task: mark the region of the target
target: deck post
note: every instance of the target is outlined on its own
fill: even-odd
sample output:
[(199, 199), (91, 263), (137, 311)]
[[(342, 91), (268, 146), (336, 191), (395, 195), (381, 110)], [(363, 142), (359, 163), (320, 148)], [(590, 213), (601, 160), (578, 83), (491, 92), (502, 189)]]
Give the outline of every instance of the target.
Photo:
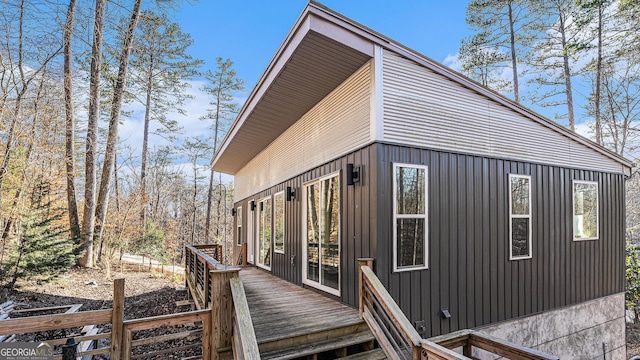
[(229, 279), (239, 276), (239, 268), (233, 268), (226, 270), (213, 270), (209, 272), (211, 283), (211, 320), (212, 324), (211, 339), (211, 359), (215, 360), (219, 359), (219, 353), (230, 350), (232, 346), (232, 334), (234, 318), (233, 317), (233, 299)]
[(364, 296), (365, 292), (364, 286), (364, 282), (362, 270), (362, 266), (367, 266), (373, 270), (373, 264), (374, 258), (357, 258), (358, 263), (359, 295), (359, 313), (360, 319), (363, 319), (364, 305)]
[(110, 359), (115, 360), (120, 360), (122, 351), (123, 329), (123, 320), (124, 298), (124, 290), (125, 278), (119, 278), (114, 280), (113, 304), (112, 307), (112, 317), (111, 321), (112, 325)]

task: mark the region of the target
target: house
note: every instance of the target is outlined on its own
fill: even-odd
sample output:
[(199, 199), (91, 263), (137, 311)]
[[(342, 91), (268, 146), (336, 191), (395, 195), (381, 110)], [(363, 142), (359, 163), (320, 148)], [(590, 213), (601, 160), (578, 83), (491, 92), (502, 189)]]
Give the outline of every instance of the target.
[(358, 300), (357, 258), (373, 257), (375, 272), (411, 322), (427, 338), (469, 327), (565, 358), (592, 358), (606, 352), (611, 359), (625, 358), (624, 289), (624, 185), (633, 163), (430, 59), (313, 1), (309, 3), (269, 64), (211, 162), (215, 170), (235, 176), (235, 252), (246, 242), (248, 262), (279, 277), (356, 307)]

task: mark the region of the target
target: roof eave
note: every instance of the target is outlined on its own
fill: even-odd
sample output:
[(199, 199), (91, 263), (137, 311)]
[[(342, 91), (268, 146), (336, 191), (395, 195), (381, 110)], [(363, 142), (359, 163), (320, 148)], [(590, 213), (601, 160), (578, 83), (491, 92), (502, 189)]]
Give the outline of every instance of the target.
[[(624, 170), (630, 170), (634, 165), (633, 161), (627, 159), (543, 116), (502, 95), (451, 69), (410, 48), (396, 42), (391, 39), (312, 0), (305, 8), (272, 59), (248, 98), (235, 121), (212, 160), (211, 165), (217, 170), (233, 174), (241, 168), (240, 164), (230, 171), (223, 171), (226, 169), (216, 169), (217, 164), (237, 132), (260, 99), (259, 95), (263, 94), (277, 75), (278, 64), (287, 53), (295, 48), (295, 38), (303, 31), (308, 31), (311, 26), (310, 16), (340, 28), (357, 36), (412, 60), (429, 69), (477, 92), (544, 126), (586, 146), (621, 164)], [(331, 31), (327, 31), (328, 36), (332, 35)]]

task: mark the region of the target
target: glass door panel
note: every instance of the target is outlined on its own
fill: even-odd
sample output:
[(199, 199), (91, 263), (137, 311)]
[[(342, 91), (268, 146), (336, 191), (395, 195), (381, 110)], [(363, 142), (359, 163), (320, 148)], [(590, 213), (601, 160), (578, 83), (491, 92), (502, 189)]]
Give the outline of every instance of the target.
[(319, 221), (319, 211), (320, 199), (319, 184), (315, 183), (308, 186), (307, 189), (307, 279), (315, 282), (319, 282), (319, 258), (320, 260), (319, 247), (320, 232)]
[(271, 243), (272, 231), (271, 218), (272, 214), (271, 205), (271, 198), (267, 198), (260, 201), (258, 211), (258, 265), (268, 268), (270, 267), (271, 253)]
[(339, 187), (338, 176), (322, 181), (322, 194), (323, 204), (321, 222), (322, 227), (321, 238), (322, 242), (321, 249), (322, 271), (321, 280), (321, 284), (338, 290), (339, 273)]
[(340, 265), (340, 209), (339, 202), (340, 198), (339, 175), (334, 175), (306, 185), (306, 258), (307, 262), (306, 275), (306, 280), (329, 292), (339, 295)]

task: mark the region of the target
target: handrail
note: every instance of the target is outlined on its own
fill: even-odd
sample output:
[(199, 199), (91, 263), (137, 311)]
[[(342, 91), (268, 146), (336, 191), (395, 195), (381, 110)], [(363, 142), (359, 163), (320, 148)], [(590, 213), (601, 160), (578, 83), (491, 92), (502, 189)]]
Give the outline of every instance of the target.
[[(473, 356), (472, 352), (474, 347), (514, 360), (558, 360), (558, 357), (524, 347), (487, 335), (471, 330), (463, 330), (429, 339), (422, 339), (372, 270), (373, 259), (358, 259), (360, 276), (360, 316), (366, 321), (375, 337), (388, 358), (393, 359), (419, 360), (430, 359), (454, 360), (469, 359)], [(462, 355), (451, 350), (461, 347), (463, 351)]]
[(218, 262), (220, 263), (223, 262), (222, 259), (222, 245), (218, 244), (207, 244), (203, 245), (190, 245), (194, 248), (201, 252), (206, 254), (210, 256)]
[(371, 269), (372, 259), (360, 260), (360, 309), (361, 317), (366, 321), (387, 357), (391, 359), (410, 359), (414, 360), (425, 359), (469, 359), (450, 350), (431, 342), (424, 340), (414, 328), (396, 303)]
[(234, 315), (235, 315), (233, 331), (233, 339), (234, 345), (233, 349), (234, 359), (240, 360), (249, 359), (247, 360), (260, 359), (260, 355), (256, 337), (252, 322), (248, 305), (242, 282), (240, 278), (231, 278), (230, 282), (233, 299)]
[(429, 339), (429, 341), (439, 344), (447, 348), (453, 348), (463, 346), (465, 355), (468, 354), (470, 355), (473, 347), (481, 349), (510, 359), (519, 360), (559, 360), (557, 356), (551, 355), (532, 349), (520, 346), (498, 338), (472, 330), (467, 329), (439, 336)]

